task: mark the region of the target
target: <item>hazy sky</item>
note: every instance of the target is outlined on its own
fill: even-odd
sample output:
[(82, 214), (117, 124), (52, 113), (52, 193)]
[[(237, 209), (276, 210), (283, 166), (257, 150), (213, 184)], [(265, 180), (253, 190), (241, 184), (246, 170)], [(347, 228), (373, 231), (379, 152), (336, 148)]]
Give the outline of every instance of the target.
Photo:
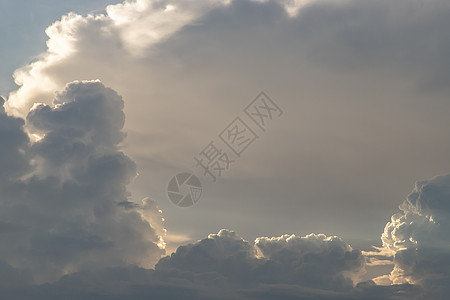
[[(14, 295), (15, 287), (24, 285), (22, 299), (38, 292), (53, 298), (60, 292), (69, 295), (76, 288), (80, 296), (102, 297), (155, 295), (162, 299), (175, 299), (179, 293), (195, 299), (297, 299), (378, 299), (443, 297), (449, 280), (450, 178), (442, 175), (450, 172), (449, 107), (450, 50), (450, 5), (447, 1), (323, 0), (299, 1), (278, 0), (126, 1), (6, 1), (1, 2), (0, 94), (6, 101), (0, 116), (1, 165), (0, 231), (2, 235), (0, 277), (13, 278), (1, 287)], [(183, 171), (199, 177), (203, 189), (198, 203), (183, 209), (169, 201), (167, 190), (170, 179)], [(214, 182), (195, 161), (209, 145), (215, 145), (232, 162)], [(238, 155), (224, 143), (236, 122), (243, 122), (256, 139)], [(254, 109), (257, 102), (262, 115), (246, 114), (246, 108)], [(90, 278), (99, 278), (99, 290), (90, 286)], [(45, 289), (37, 285), (48, 282), (52, 284)], [(170, 258), (160, 258), (178, 249)], [(256, 97), (264, 92), (264, 100)]]

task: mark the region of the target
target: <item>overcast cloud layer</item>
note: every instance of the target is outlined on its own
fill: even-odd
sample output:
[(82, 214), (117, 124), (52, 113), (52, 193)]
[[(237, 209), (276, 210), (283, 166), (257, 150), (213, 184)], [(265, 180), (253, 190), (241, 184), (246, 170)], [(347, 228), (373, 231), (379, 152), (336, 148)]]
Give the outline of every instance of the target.
[[(0, 234), (5, 242), (0, 244), (0, 288), (10, 299), (114, 298), (262, 299), (443, 299), (449, 292), (450, 175), (441, 176), (419, 183), (388, 222), (388, 218), (415, 180), (449, 172), (448, 158), (450, 39), (445, 29), (450, 27), (450, 4), (445, 0), (418, 1), (402, 0), (306, 1), (168, 1), (132, 0), (107, 7), (104, 14), (80, 15), (72, 12), (46, 29), (48, 49), (33, 62), (16, 71), (14, 77), (19, 88), (0, 103)], [(192, 157), (202, 149), (263, 89), (286, 111), (267, 132), (257, 131), (260, 138), (218, 183), (210, 185), (195, 167)], [(168, 179), (183, 169), (198, 173), (204, 184), (204, 194), (199, 204), (188, 210), (180, 210), (164, 198)], [(377, 240), (382, 232), (380, 246), (364, 253), (351, 247), (344, 238)], [(392, 264), (392, 270), (368, 281), (362, 279), (371, 267)], [(166, 258), (166, 245), (177, 250)]]
[[(35, 102), (51, 103), (55, 92), (63, 89), (69, 81), (99, 79), (126, 99), (125, 111), (128, 117), (125, 126), (128, 136), (123, 148), (137, 163), (140, 175), (130, 188), (140, 199), (151, 194), (166, 214), (168, 229), (179, 236), (198, 239), (223, 227), (234, 227), (252, 238), (265, 234), (280, 235), (294, 228), (302, 228), (302, 235), (315, 231), (346, 235), (351, 238), (376, 239), (387, 217), (396, 207), (396, 199), (401, 199), (417, 179), (446, 173), (450, 167), (447, 158), (450, 148), (447, 131), (449, 124), (447, 98), (448, 36), (444, 34), (450, 10), (447, 1), (432, 0), (426, 3), (407, 1), (313, 1), (301, 6), (295, 15), (288, 14), (281, 1), (141, 1), (109, 6), (104, 15), (67, 15), (47, 29), (48, 49), (37, 61), (17, 71), (15, 77), (21, 88), (8, 96), (7, 111), (24, 117)], [(193, 156), (202, 150), (262, 89), (276, 101), (286, 113), (258, 140), (231, 169), (217, 185), (205, 188), (204, 198), (195, 209), (182, 213), (166, 200), (165, 189), (170, 178), (181, 171), (202, 172), (194, 167)], [(248, 223), (259, 224), (250, 229)]]

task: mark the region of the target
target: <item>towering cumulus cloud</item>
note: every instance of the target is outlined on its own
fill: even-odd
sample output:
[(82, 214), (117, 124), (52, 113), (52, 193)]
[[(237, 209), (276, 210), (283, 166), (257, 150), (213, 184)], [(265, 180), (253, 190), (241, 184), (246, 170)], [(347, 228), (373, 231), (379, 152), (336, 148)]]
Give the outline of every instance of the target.
[(386, 226), (382, 238), (384, 249), (393, 252), (395, 266), (389, 278), (395, 283), (409, 282), (424, 285), (430, 297), (441, 297), (450, 291), (450, 251), (450, 175), (436, 177), (428, 181), (417, 182), (413, 191), (400, 206), (402, 212), (392, 216), (391, 220)]
[(27, 129), (37, 140), (31, 144), (23, 130), (24, 121), (6, 115), (3, 110), (0, 116), (1, 128), (2, 162), (1, 175), (4, 179), (0, 196), (0, 234), (9, 241), (0, 245), (0, 257), (13, 267), (30, 272), (37, 282), (54, 280), (65, 274), (83, 269), (134, 264), (145, 267), (152, 267), (164, 251), (162, 218), (154, 203), (146, 198), (141, 205), (130, 201), (126, 186), (136, 174), (136, 167), (133, 161), (117, 149), (124, 136), (122, 129), (124, 123), (123, 102), (118, 94), (97, 81), (69, 83), (63, 92), (57, 94), (52, 106), (36, 104), (27, 116)]

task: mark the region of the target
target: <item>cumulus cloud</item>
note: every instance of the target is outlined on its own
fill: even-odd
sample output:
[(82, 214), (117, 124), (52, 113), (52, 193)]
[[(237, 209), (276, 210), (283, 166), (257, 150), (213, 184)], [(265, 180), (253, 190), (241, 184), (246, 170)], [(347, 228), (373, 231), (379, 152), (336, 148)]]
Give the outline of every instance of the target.
[(345, 290), (354, 287), (353, 277), (357, 282), (357, 278), (364, 269), (364, 258), (359, 250), (353, 250), (349, 245), (339, 238), (313, 234), (303, 237), (292, 235), (270, 238), (264, 237), (258, 238), (254, 244), (249, 243), (232, 231), (222, 230), (217, 234), (212, 234), (197, 243), (179, 247), (170, 257), (162, 258), (156, 266), (156, 270), (174, 269), (198, 273), (216, 272), (225, 277), (229, 281), (236, 284), (262, 283), (269, 284), (291, 284), (313, 288), (336, 290)]
[(413, 191), (400, 206), (401, 212), (392, 216), (391, 221), (387, 223), (382, 238), (384, 250), (394, 255), (394, 268), (390, 275), (390, 280), (394, 283), (408, 282), (423, 285), (429, 294), (435, 297), (442, 297), (448, 290), (450, 283), (450, 240), (449, 236), (450, 228), (450, 174), (436, 177), (430, 180), (417, 182)]
[(2, 151), (2, 183), (0, 197), (1, 234), (9, 242), (0, 244), (0, 253), (3, 260), (13, 267), (30, 273), (37, 282), (57, 280), (62, 275), (83, 269), (134, 264), (150, 268), (164, 252), (164, 227), (161, 213), (152, 199), (144, 199), (141, 204), (134, 204), (126, 187), (136, 175), (136, 165), (118, 147), (125, 135), (122, 131), (124, 119), (122, 98), (115, 92), (97, 81), (69, 83), (63, 92), (57, 94), (52, 105), (36, 104), (27, 116), (27, 130), (38, 137), (37, 141), (31, 142), (24, 130), (24, 121), (7, 115), (2, 111), (0, 117), (2, 125), (0, 134)]
[(19, 90), (11, 94), (7, 106), (14, 114), (25, 114), (39, 96), (49, 101), (48, 97), (61, 88), (65, 82), (53, 76), (61, 70), (60, 66), (79, 60), (81, 54), (81, 61), (91, 60), (107, 54), (111, 60), (120, 55), (140, 58), (153, 45), (166, 39), (179, 29), (215, 7), (225, 5), (228, 1), (213, 0), (209, 1), (187, 1), (177, 2), (171, 1), (133, 0), (108, 6), (105, 14), (82, 16), (74, 13), (70, 13), (46, 29), (46, 33), (49, 38), (47, 42), (48, 50), (37, 60), (24, 68), (17, 70), (14, 76), (17, 84), (21, 86)]
[(294, 235), (286, 235), (275, 238), (258, 238), (255, 244), (257, 248), (261, 250), (263, 257), (267, 259), (268, 274), (277, 274), (271, 281), (277, 281), (287, 283), (305, 284), (306, 286), (325, 289), (342, 290), (353, 287), (355, 283), (359, 281), (359, 277), (364, 271), (364, 266), (365, 260), (360, 251), (352, 249), (352, 247), (338, 237), (328, 237), (322, 234), (317, 235), (313, 234), (303, 237), (298, 237)]

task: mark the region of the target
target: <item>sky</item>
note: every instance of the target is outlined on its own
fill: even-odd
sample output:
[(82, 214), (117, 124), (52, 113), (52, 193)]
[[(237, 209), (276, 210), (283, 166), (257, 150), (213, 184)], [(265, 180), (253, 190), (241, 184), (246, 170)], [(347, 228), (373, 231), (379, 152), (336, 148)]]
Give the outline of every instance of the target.
[[(445, 29), (450, 26), (450, 2), (442, 0), (229, 0), (23, 1), (0, 2), (0, 31), (3, 39), (0, 48), (0, 216), (0, 291), (12, 299), (73, 299), (139, 299), (150, 296), (165, 299), (263, 299), (444, 299), (450, 282), (450, 179), (449, 102), (450, 38)], [(177, 203), (186, 194), (191, 202)]]

